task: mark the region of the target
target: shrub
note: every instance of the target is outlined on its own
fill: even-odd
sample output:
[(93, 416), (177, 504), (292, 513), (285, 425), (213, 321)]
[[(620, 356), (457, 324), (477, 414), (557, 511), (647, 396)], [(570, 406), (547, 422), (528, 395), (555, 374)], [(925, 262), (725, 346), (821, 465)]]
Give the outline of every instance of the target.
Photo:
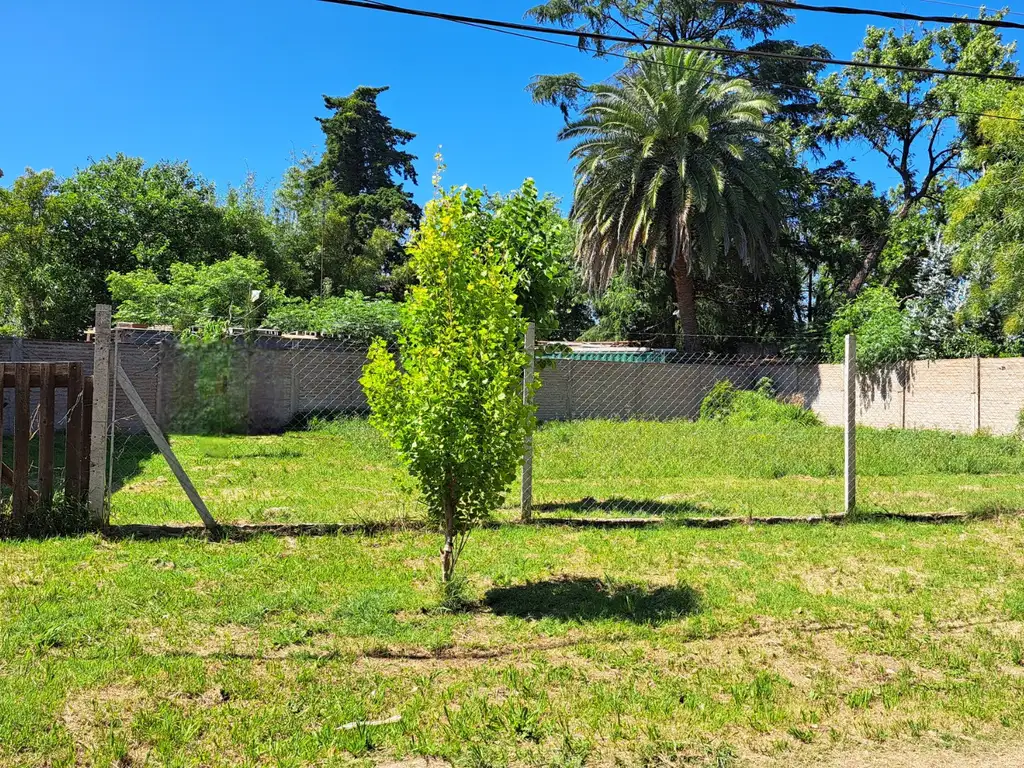
[(514, 479), (526, 436), (533, 427), (533, 410), (521, 398), (521, 375), (527, 359), (522, 347), (526, 324), (516, 299), (517, 273), (509, 256), (478, 237), (481, 193), (465, 189), (441, 194), (427, 205), (425, 218), (410, 247), (411, 265), (419, 281), (403, 308), (398, 342), (400, 368), (383, 340), (373, 343), (362, 381), (371, 409), (371, 422), (388, 436), (418, 483), (429, 515), (445, 533), (441, 552), (442, 582), (447, 585), (453, 580), (455, 566), (472, 527), (494, 511)]
[(738, 424), (754, 422), (771, 423), (795, 423), (807, 426), (817, 426), (821, 424), (817, 415), (795, 403), (779, 401), (775, 395), (773, 382), (767, 377), (760, 379), (754, 390), (742, 390), (737, 388), (726, 378), (716, 383), (702, 401), (700, 411), (700, 421), (719, 421)]

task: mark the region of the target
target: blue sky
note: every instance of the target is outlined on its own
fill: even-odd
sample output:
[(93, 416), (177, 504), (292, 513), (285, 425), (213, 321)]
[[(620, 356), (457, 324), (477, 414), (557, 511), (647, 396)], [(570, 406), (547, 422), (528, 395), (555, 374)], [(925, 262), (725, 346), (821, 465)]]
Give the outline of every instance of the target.
[[(313, 116), (323, 114), (321, 94), (346, 95), (357, 85), (392, 86), (379, 103), (396, 125), (418, 134), (411, 150), (419, 156), (419, 200), (428, 197), (434, 154), (440, 144), (448, 167), (446, 181), (503, 191), (516, 187), (527, 175), (568, 202), (573, 172), (555, 135), (563, 121), (557, 109), (533, 105), (524, 87), (534, 74), (575, 71), (594, 81), (614, 72), (617, 60), (596, 61), (574, 51), (453, 24), (330, 5), (312, 0), (180, 0), (160, 3), (135, 0), (98, 0), (88, 3), (59, 0), (0, 0), (0, 47), (9, 66), (0, 88), (0, 163), (7, 185), (28, 166), (67, 175), (94, 159), (120, 151), (152, 160), (188, 160), (196, 171), (216, 183), (221, 193), (253, 172), (259, 184), (272, 190), (295, 152), (319, 149), (321, 134)], [(786, 37), (825, 44), (837, 57), (848, 58), (857, 47), (869, 19), (798, 13), (798, 23), (781, 32)], [(519, 20), (528, 3), (498, 0), (485, 4), (468, 0), (409, 0), (408, 5), (451, 12)], [(893, 180), (865, 149), (852, 148), (857, 174), (886, 188)], [(875, 6), (935, 14), (957, 10), (919, 0), (899, 4), (879, 1)]]

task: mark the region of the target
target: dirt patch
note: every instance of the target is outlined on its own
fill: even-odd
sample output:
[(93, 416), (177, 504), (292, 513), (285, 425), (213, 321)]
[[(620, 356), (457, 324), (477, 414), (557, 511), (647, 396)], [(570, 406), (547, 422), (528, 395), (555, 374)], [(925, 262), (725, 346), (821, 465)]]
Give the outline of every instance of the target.
[(61, 720), (74, 739), (79, 762), (83, 760), (85, 754), (94, 750), (99, 746), (107, 731), (114, 727), (125, 728), (130, 724), (135, 714), (144, 704), (146, 695), (141, 689), (126, 685), (111, 685), (103, 688), (78, 691), (67, 696)]
[(796, 759), (791, 755), (777, 761), (765, 762), (760, 765), (818, 766), (822, 768), (948, 768), (953, 765), (959, 768), (1020, 768), (1024, 763), (1024, 744), (994, 745), (978, 745), (965, 749), (942, 748), (937, 746), (914, 744), (902, 744), (871, 748), (856, 748), (852, 750), (839, 752), (826, 758), (808, 761)]

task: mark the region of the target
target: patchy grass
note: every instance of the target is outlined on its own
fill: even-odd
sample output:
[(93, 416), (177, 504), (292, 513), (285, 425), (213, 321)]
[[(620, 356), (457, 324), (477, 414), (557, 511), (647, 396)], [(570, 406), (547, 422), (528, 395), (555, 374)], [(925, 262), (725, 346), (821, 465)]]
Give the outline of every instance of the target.
[[(534, 486), (536, 507), (547, 515), (812, 515), (842, 511), (842, 431), (793, 423), (649, 422), (585, 421), (544, 425), (535, 438)], [(320, 430), (275, 436), (242, 438), (174, 437), (173, 445), (216, 517), (223, 522), (337, 522), (390, 520), (422, 517), (411, 482), (382, 438), (362, 419), (345, 419)], [(1024, 508), (1024, 442), (1010, 438), (954, 435), (940, 432), (860, 429), (857, 437), (861, 512), (945, 512), (994, 513)], [(197, 518), (161, 457), (152, 453), (143, 437), (119, 443), (117, 473), (123, 485), (113, 498), (113, 521), (120, 523), (194, 522)], [(519, 490), (513, 487), (503, 517), (515, 516)]]
[[(941, 525), (872, 521), (870, 514), (844, 525), (691, 529), (670, 524), (677, 514), (798, 514), (839, 509), (841, 436), (837, 430), (796, 424), (585, 422), (546, 425), (537, 436), (536, 496), (549, 514), (659, 513), (671, 519), (664, 527), (607, 531), (515, 525), (513, 506), (500, 512), (499, 525), (474, 533), (460, 566), (468, 581), (442, 605), (436, 583), (438, 538), (425, 530), (319, 537), (261, 536), (247, 541), (55, 539), (0, 542), (0, 765), (330, 765), (435, 758), (457, 765), (732, 765), (860, 760), (895, 748), (943, 764), (980, 743), (1004, 745), (1012, 761), (1024, 734), (1024, 529), (1016, 516), (981, 516), (973, 522)], [(365, 422), (352, 418), (313, 432), (249, 438), (174, 437), (174, 446), (219, 520), (265, 522), (381, 521), (421, 516), (411, 485), (386, 444)], [(863, 430), (860, 434), (861, 497), (866, 510), (990, 512), (1020, 508), (1024, 459), (1021, 443), (1009, 439)], [(114, 523), (194, 522), (194, 515), (160, 457), (124, 440), (117, 447)], [(350, 723), (395, 717), (401, 722), (344, 728)]]
[[(0, 766), (169, 765), (179, 766), (376, 764), (428, 755), (459, 765), (727, 765), (809, 763), (896, 749), (937, 756), (932, 765), (949, 764), (978, 745), (1021, 743), (1024, 720), (1024, 529), (1016, 518), (948, 525), (866, 522), (823, 526), (747, 527), (702, 531), (679, 527), (608, 531), (506, 525), (474, 532), (462, 562), (467, 610), (437, 609), (437, 536), (415, 530), (370, 536), (259, 538), (244, 542), (105, 540), (96, 536), (0, 543)], [(345, 729), (347, 723), (396, 716), (402, 722)]]

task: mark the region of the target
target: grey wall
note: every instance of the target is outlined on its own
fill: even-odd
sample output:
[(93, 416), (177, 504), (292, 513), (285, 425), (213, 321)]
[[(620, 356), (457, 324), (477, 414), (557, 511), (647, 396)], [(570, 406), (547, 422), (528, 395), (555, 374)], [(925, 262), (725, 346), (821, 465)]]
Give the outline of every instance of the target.
[[(750, 388), (762, 377), (771, 377), (779, 395), (811, 407), (828, 425), (842, 424), (843, 387), (842, 366), (731, 360), (724, 363), (631, 363), (564, 360), (542, 370), (542, 385), (536, 398), (540, 420), (599, 418), (694, 419), (701, 402), (714, 383), (726, 377), (739, 387)], [(1012, 434), (1024, 402), (1024, 358), (922, 361), (859, 377), (859, 423), (875, 427), (926, 428), (970, 433), (979, 428), (997, 434)], [(305, 415), (366, 411), (367, 404), (358, 381), (365, 358), (365, 348), (341, 341), (265, 339), (254, 349), (240, 346), (232, 374), (233, 385), (244, 388), (249, 430), (254, 433), (278, 431)], [(166, 428), (172, 423), (175, 404), (183, 399), (182, 389), (191, 386), (187, 369), (166, 338), (153, 333), (124, 334), (118, 346), (120, 361), (157, 420)], [(0, 338), (0, 361), (81, 361), (91, 374), (93, 346), (89, 343), (37, 341)], [(124, 431), (139, 431), (140, 426), (122, 392), (117, 392), (117, 426)], [(5, 408), (4, 429), (10, 431), (12, 412)], [(67, 409), (63, 402), (57, 403), (58, 414)]]

